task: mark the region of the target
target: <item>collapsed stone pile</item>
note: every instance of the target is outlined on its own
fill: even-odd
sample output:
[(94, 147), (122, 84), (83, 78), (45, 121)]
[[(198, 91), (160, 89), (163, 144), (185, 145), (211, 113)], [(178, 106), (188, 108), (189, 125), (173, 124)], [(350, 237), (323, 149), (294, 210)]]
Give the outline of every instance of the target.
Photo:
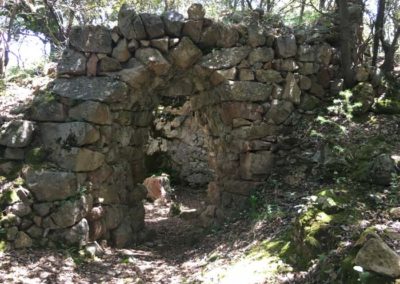
[[(251, 190), (268, 177), (274, 167), (274, 156), (286, 147), (280, 147), (279, 138), (301, 119), (302, 113), (312, 112), (330, 94), (340, 91), (340, 82), (336, 77), (338, 67), (335, 61), (335, 50), (320, 37), (271, 27), (265, 27), (257, 20), (248, 26), (223, 24), (207, 19), (202, 5), (194, 4), (188, 9), (188, 19), (175, 12), (168, 12), (161, 16), (146, 13), (138, 14), (126, 5), (119, 12), (118, 27), (111, 30), (100, 26), (74, 27), (71, 33), (69, 45), (58, 65), (57, 78), (50, 89), (36, 97), (24, 120), (12, 121), (2, 124), (0, 131), (0, 142), (2, 154), (1, 174), (12, 172), (16, 165), (23, 166), (23, 183), (17, 188), (10, 188), (9, 193), (14, 199), (2, 201), (6, 212), (0, 221), (8, 239), (16, 247), (30, 246), (33, 240), (46, 245), (60, 241), (75, 244), (85, 244), (88, 240), (107, 239), (120, 248), (143, 239), (144, 211), (142, 200), (147, 194), (141, 183), (146, 176), (145, 157), (148, 152), (165, 151), (188, 182), (195, 184), (208, 184), (210, 204), (201, 216), (203, 222), (209, 223), (216, 217), (223, 217), (225, 211), (243, 206)], [(154, 136), (159, 143), (149, 143), (150, 132)]]

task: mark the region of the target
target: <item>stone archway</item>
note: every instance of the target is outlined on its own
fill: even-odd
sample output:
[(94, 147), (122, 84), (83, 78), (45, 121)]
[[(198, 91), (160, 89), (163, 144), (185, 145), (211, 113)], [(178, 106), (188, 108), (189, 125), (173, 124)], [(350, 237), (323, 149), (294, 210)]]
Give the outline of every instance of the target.
[[(267, 178), (273, 167), (279, 134), (289, 129), (299, 118), (299, 112), (311, 110), (318, 104), (333, 77), (328, 68), (332, 58), (332, 49), (324, 43), (305, 44), (301, 37), (296, 38), (293, 34), (279, 34), (277, 30), (253, 26), (228, 26), (205, 19), (202, 7), (198, 5), (189, 12), (189, 18), (185, 22), (182, 16), (173, 12), (160, 16), (149, 14), (137, 14), (125, 5), (119, 15), (119, 27), (112, 30), (97, 26), (76, 27), (71, 31), (70, 46), (64, 53), (58, 67), (59, 78), (54, 81), (52, 88), (37, 97), (29, 112), (30, 138), (22, 145), (33, 159), (25, 159), (24, 177), (30, 198), (30, 213), (20, 216), (30, 224), (20, 231), (28, 238), (39, 239), (44, 243), (63, 240), (74, 244), (102, 238), (111, 240), (115, 246), (121, 247), (134, 243), (143, 237), (144, 211), (142, 200), (147, 193), (140, 183), (146, 175), (145, 160), (146, 148), (157, 108), (170, 100), (179, 100), (179, 104), (170, 110), (161, 128), (170, 127), (167, 139), (177, 139), (171, 133), (181, 131), (189, 119), (201, 128), (205, 141), (198, 150), (207, 151), (209, 167), (214, 171), (213, 179), (208, 186), (209, 205), (201, 216), (202, 222), (209, 223), (216, 218), (223, 218), (225, 213), (243, 207), (251, 190)], [(27, 131), (22, 123), (12, 127), (17, 133)], [(318, 84), (317, 70), (321, 76), (328, 84)], [(8, 136), (2, 135), (3, 146)]]

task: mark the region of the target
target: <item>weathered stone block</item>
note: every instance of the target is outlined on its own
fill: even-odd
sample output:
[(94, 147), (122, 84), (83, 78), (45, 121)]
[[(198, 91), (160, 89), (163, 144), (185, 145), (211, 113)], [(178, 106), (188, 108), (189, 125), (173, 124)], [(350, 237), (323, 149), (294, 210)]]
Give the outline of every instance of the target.
[(273, 165), (273, 155), (271, 151), (259, 151), (257, 152), (249, 152), (241, 154), (240, 159), (240, 175), (242, 179), (249, 180), (262, 180), (268, 177), (271, 172)]
[(164, 14), (161, 17), (164, 23), (166, 33), (171, 36), (178, 37), (180, 38), (183, 25), (184, 17), (183, 15), (177, 12), (173, 11), (169, 11)]
[(297, 51), (297, 47), (296, 40), (294, 35), (282, 35), (276, 39), (276, 51), (278, 55), (279, 56), (285, 58), (291, 57), (296, 55)]
[(118, 17), (118, 25), (119, 29), (126, 39), (135, 39), (139, 40), (147, 38), (147, 35), (144, 26), (142, 22), (141, 17), (138, 16), (133, 7), (128, 6), (127, 4), (123, 4), (119, 12)]
[(274, 56), (274, 51), (272, 48), (264, 47), (260, 47), (252, 50), (249, 55), (248, 60), (251, 65), (253, 65), (257, 63), (263, 63), (268, 62), (273, 60)]
[(107, 54), (111, 53), (112, 49), (112, 43), (111, 32), (106, 27), (100, 26), (76, 26), (71, 29), (70, 36), (70, 44), (78, 50), (84, 52), (103, 53)]
[(247, 46), (237, 47), (223, 49), (214, 51), (208, 55), (202, 58), (200, 65), (203, 67), (208, 68), (213, 70), (222, 69), (227, 69), (233, 67), (237, 65), (250, 54), (251, 48)]
[(41, 123), (40, 126), (41, 130), (40, 132), (42, 143), (48, 147), (53, 147), (57, 145), (60, 145), (64, 147), (79, 146), (96, 143), (95, 142), (99, 139), (100, 135), (99, 131), (90, 124), (85, 122), (69, 122), (65, 123)]
[(159, 50), (152, 48), (141, 48), (136, 51), (135, 56), (136, 58), (144, 64), (157, 75), (166, 75), (170, 69), (171, 68), (171, 64), (166, 60), (160, 52)]
[(175, 65), (182, 69), (187, 69), (193, 65), (195, 63), (201, 58), (202, 54), (201, 50), (195, 45), (193, 43), (188, 37), (184, 37), (180, 42), (177, 47), (174, 48), (171, 52), (171, 58), (172, 58)]
[(69, 117), (75, 120), (82, 120), (93, 123), (97, 124), (106, 125), (110, 125), (112, 118), (110, 110), (107, 104), (96, 102), (90, 101), (86, 101), (70, 109), (69, 113)]
[(144, 14), (140, 14), (140, 17), (144, 26), (149, 39), (159, 38), (160, 37), (164, 36), (165, 33), (164, 28), (164, 24), (162, 20), (159, 16), (153, 14), (143, 13)]
[(82, 75), (86, 73), (86, 59), (85, 55), (79, 52), (69, 48), (68, 48), (63, 51), (63, 53), (61, 59), (58, 63), (57, 66), (57, 73), (61, 75), (66, 74), (78, 75)]
[[(78, 189), (76, 177), (75, 173), (46, 170), (36, 170), (30, 169), (25, 173), (26, 184), (29, 189), (33, 194), (38, 201), (49, 201), (62, 200), (77, 194)], [(35, 211), (43, 213), (43, 216), (49, 210), (49, 206), (47, 204), (45, 211), (38, 207), (39, 205), (35, 207)]]
[(112, 57), (116, 59), (119, 62), (124, 62), (128, 61), (131, 56), (130, 52), (128, 48), (128, 43), (126, 39), (123, 39), (119, 41), (116, 47), (114, 47), (112, 53)]
[(127, 96), (128, 88), (126, 84), (109, 77), (95, 77), (91, 78), (85, 77), (75, 77), (77, 78), (63, 79), (59, 79), (55, 80), (54, 85), (53, 91), (60, 96), (76, 100), (90, 100), (104, 102), (120, 102), (126, 100)]
[(19, 148), (28, 146), (32, 139), (35, 128), (35, 123), (25, 120), (12, 120), (1, 125), (0, 130), (0, 145)]

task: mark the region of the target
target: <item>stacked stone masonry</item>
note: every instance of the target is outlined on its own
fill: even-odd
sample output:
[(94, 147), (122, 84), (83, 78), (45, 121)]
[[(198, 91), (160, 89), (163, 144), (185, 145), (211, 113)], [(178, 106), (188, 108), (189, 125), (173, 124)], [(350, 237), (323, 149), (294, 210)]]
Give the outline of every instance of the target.
[(23, 185), (13, 189), (14, 202), (7, 207), (0, 225), (6, 229), (8, 241), (16, 248), (38, 243), (48, 245), (57, 242), (83, 245), (89, 241), (108, 239), (114, 246), (122, 247), (134, 244), (144, 237), (144, 208), (142, 202), (146, 195), (146, 189), (140, 184), (148, 173), (145, 166), (146, 154), (158, 151), (165, 151), (184, 179), (191, 184), (202, 185), (208, 184), (209, 205), (200, 217), (204, 221), (223, 216), (224, 212), (243, 206), (251, 190), (266, 179), (273, 169), (277, 154), (284, 149), (280, 145), (280, 137), (299, 121), (303, 113), (310, 113), (330, 94), (338, 91), (336, 51), (320, 37), (297, 32), (284, 28), (266, 27), (256, 20), (248, 25), (227, 25), (207, 19), (202, 5), (194, 5), (189, 8), (187, 20), (178, 12), (168, 12), (160, 16), (146, 13), (138, 15), (131, 7), (123, 6), (119, 14), (118, 26), (111, 30), (100, 26), (73, 27), (68, 45), (58, 65), (57, 76), (50, 89), (37, 96), (24, 119), (4, 123), (0, 129), (0, 141), (2, 157), (1, 174), (9, 173), (18, 165), (22, 167)]

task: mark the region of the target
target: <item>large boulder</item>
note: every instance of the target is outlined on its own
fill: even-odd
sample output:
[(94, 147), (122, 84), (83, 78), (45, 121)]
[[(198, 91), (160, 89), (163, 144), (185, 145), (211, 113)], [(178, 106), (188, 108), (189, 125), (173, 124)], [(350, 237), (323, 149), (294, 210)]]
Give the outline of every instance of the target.
[(106, 27), (100, 26), (76, 26), (71, 29), (69, 40), (72, 46), (78, 50), (84, 52), (103, 53), (107, 54), (111, 53), (112, 49), (112, 43), (111, 32)]
[(76, 175), (74, 173), (46, 170), (37, 170), (29, 169), (25, 175), (25, 180), (26, 184), (29, 189), (33, 194), (38, 201), (49, 201), (62, 200), (77, 194), (78, 190)]
[(120, 31), (125, 38), (129, 39), (136, 39), (140, 40), (142, 39), (146, 39), (147, 35), (143, 24), (140, 16), (138, 16), (133, 7), (128, 6), (127, 4), (123, 4), (118, 14), (118, 26)]
[(362, 267), (366, 270), (369, 270), (381, 274), (394, 278), (400, 277), (400, 256), (394, 251), (381, 239), (377, 237), (373, 237), (368, 240), (364, 244), (357, 254), (355, 260), (355, 264)]
[(187, 69), (193, 65), (195, 63), (201, 58), (202, 54), (201, 50), (187, 37), (184, 37), (180, 42), (177, 47), (174, 48), (171, 52), (171, 58), (172, 58), (175, 65), (182, 69)]
[(128, 88), (126, 84), (122, 82), (118, 81), (113, 78), (103, 77), (95, 77), (91, 78), (85, 77), (75, 77), (77, 78), (63, 79), (57, 79), (54, 83), (53, 92), (58, 95), (72, 99), (79, 100), (90, 100), (104, 102), (121, 102), (126, 100), (127, 96)]
[(243, 46), (241, 47), (236, 47), (223, 49), (214, 51), (208, 55), (202, 58), (200, 65), (203, 67), (214, 70), (221, 69), (227, 69), (233, 67), (237, 65), (250, 54), (251, 48), (247, 46)]
[(33, 122), (25, 120), (12, 120), (1, 125), (0, 130), (0, 145), (11, 147), (19, 148), (28, 146), (32, 139), (35, 128), (35, 124)]
[(90, 144), (92, 144), (97, 141), (100, 137), (99, 131), (90, 124), (85, 122), (68, 122), (66, 123), (44, 123), (40, 124), (41, 132), (41, 137), (42, 143), (48, 147), (59, 145), (63, 147), (80, 146)]
[(68, 48), (63, 51), (63, 53), (61, 59), (58, 63), (57, 66), (57, 73), (61, 75), (65, 74), (80, 75), (84, 75), (86, 72), (86, 63), (87, 59), (86, 59), (85, 55), (80, 52), (74, 50), (69, 48)]

